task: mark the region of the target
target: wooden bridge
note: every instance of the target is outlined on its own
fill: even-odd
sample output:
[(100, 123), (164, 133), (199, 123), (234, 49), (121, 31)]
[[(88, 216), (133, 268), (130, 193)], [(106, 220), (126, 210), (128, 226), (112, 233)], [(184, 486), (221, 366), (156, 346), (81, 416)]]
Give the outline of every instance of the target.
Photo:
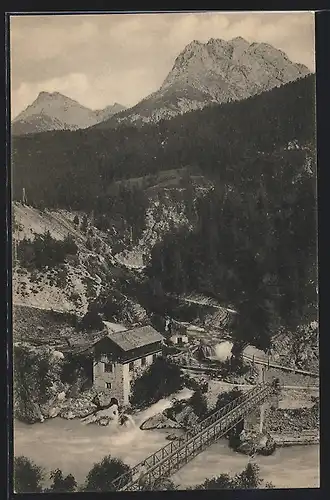
[(145, 459), (128, 472), (122, 475), (112, 482), (112, 486), (114, 490), (132, 491), (149, 489), (159, 478), (169, 477), (200, 453), (223, 436), (240, 422), (252, 411), (272, 395), (276, 390), (276, 386), (274, 382), (264, 384), (260, 384), (215, 412), (191, 429), (183, 436), (165, 446)]

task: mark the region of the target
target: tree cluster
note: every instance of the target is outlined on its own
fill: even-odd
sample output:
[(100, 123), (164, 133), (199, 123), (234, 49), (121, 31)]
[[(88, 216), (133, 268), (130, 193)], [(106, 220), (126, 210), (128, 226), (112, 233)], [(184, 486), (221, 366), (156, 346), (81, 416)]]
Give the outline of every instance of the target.
[(236, 337), (264, 349), (269, 347), (272, 334), (282, 327), (294, 328), (301, 323), (307, 323), (316, 319), (317, 254), (316, 249), (316, 205), (315, 178), (306, 167), (308, 153), (302, 149), (298, 151), (284, 151), (279, 155), (275, 153), (245, 163), (244, 168), (238, 172), (233, 183), (219, 180), (211, 191), (200, 200), (196, 209), (198, 222), (193, 233), (181, 228), (168, 235), (153, 248), (147, 274), (151, 282), (158, 283), (158, 290), (177, 294), (197, 292), (216, 299), (222, 304), (232, 304), (238, 312), (233, 328)]
[(131, 392), (130, 403), (136, 407), (142, 407), (147, 406), (180, 390), (183, 386), (183, 376), (181, 370), (177, 365), (162, 357), (158, 357), (142, 375), (133, 382)]
[[(89, 472), (83, 485), (78, 486), (74, 476), (71, 474), (64, 476), (62, 471), (58, 469), (51, 471), (50, 476), (52, 482), (49, 488), (43, 488), (43, 484), (45, 479), (45, 470), (24, 456), (15, 457), (14, 462), (14, 487), (15, 493), (49, 493), (54, 492), (58, 493), (71, 492), (103, 492), (116, 491), (113, 485), (113, 481), (121, 475), (126, 474), (124, 484), (132, 479), (131, 468), (121, 460), (108, 455), (100, 462), (95, 464)], [(233, 476), (226, 474), (220, 474), (219, 476), (205, 480), (202, 484), (187, 489), (192, 490), (203, 490), (208, 489), (212, 490), (225, 489), (256, 489), (261, 487), (264, 482), (260, 476), (260, 469), (255, 463), (249, 463), (243, 471)], [(173, 481), (168, 478), (161, 478), (156, 480), (151, 484), (146, 484), (143, 490), (146, 491), (177, 490), (177, 487)], [(264, 487), (269, 488), (273, 487), (270, 483), (266, 483)]]
[[(222, 474), (216, 477), (209, 479), (205, 480), (203, 483), (190, 489), (197, 490), (212, 490), (235, 489), (256, 489), (261, 487), (264, 482), (260, 476), (260, 469), (258, 465), (253, 463), (248, 463), (245, 469), (241, 472), (231, 477), (229, 474)], [(264, 487), (267, 488), (273, 488), (273, 485), (270, 483), (266, 483)]]
[(31, 269), (42, 269), (46, 267), (53, 268), (63, 263), (68, 255), (76, 255), (78, 249), (73, 237), (69, 235), (62, 241), (54, 239), (48, 230), (44, 234), (36, 235), (32, 241), (25, 238), (19, 242), (17, 250), (17, 256), (22, 266)]
[(277, 150), (296, 140), (306, 143), (314, 140), (315, 75), (302, 79), (242, 101), (213, 106), (198, 111), (194, 111), (154, 125), (147, 125), (140, 128), (126, 126), (113, 130), (100, 130), (96, 128), (74, 131), (55, 131), (14, 138), (12, 146), (12, 159), (14, 171), (14, 199), (20, 200), (24, 187), (31, 203), (89, 211), (98, 207), (99, 212), (108, 213), (101, 207), (107, 204), (112, 195), (108, 188), (117, 181), (149, 175), (156, 175), (163, 170), (198, 167), (203, 173), (219, 173), (228, 177), (233, 176), (238, 163), (254, 157), (257, 152)]

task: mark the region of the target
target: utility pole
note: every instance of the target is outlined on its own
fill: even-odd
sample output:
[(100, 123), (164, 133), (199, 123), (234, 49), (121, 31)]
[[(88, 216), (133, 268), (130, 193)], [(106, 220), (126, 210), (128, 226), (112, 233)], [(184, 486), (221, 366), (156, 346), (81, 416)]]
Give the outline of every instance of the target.
[[(265, 403), (262, 403), (260, 409), (260, 420), (259, 431), (261, 435), (263, 431), (264, 419), (265, 407)], [(266, 367), (262, 366), (261, 376), (261, 380), (264, 385), (265, 382), (265, 368)]]

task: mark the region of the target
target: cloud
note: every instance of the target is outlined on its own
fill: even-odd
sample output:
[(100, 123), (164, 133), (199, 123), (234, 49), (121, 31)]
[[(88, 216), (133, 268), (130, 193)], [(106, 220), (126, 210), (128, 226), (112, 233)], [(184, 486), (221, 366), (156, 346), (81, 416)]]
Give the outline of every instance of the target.
[(211, 38), (222, 38), (227, 40), (239, 35), (250, 41), (267, 42), (284, 51), (293, 60), (307, 65), (310, 69), (314, 71), (314, 15), (308, 12), (276, 13), (244, 13), (209, 12), (184, 14), (133, 14), (49, 16), (11, 16), (11, 67), (12, 107), (17, 113), (28, 105), (39, 90), (57, 90), (94, 109), (103, 107), (115, 101), (131, 106), (159, 87), (172, 67), (175, 59), (185, 46), (194, 39), (204, 42)]

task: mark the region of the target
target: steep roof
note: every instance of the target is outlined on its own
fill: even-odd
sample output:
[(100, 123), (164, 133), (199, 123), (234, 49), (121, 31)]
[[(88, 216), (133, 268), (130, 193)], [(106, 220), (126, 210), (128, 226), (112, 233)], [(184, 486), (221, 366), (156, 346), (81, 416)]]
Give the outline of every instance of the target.
[(165, 338), (159, 333), (151, 326), (142, 326), (123, 331), (108, 331), (107, 337), (124, 351), (128, 351), (144, 346), (158, 342), (162, 341)]
[(127, 327), (124, 326), (124, 325), (103, 320), (103, 324), (104, 324), (108, 332), (112, 332), (127, 331)]

